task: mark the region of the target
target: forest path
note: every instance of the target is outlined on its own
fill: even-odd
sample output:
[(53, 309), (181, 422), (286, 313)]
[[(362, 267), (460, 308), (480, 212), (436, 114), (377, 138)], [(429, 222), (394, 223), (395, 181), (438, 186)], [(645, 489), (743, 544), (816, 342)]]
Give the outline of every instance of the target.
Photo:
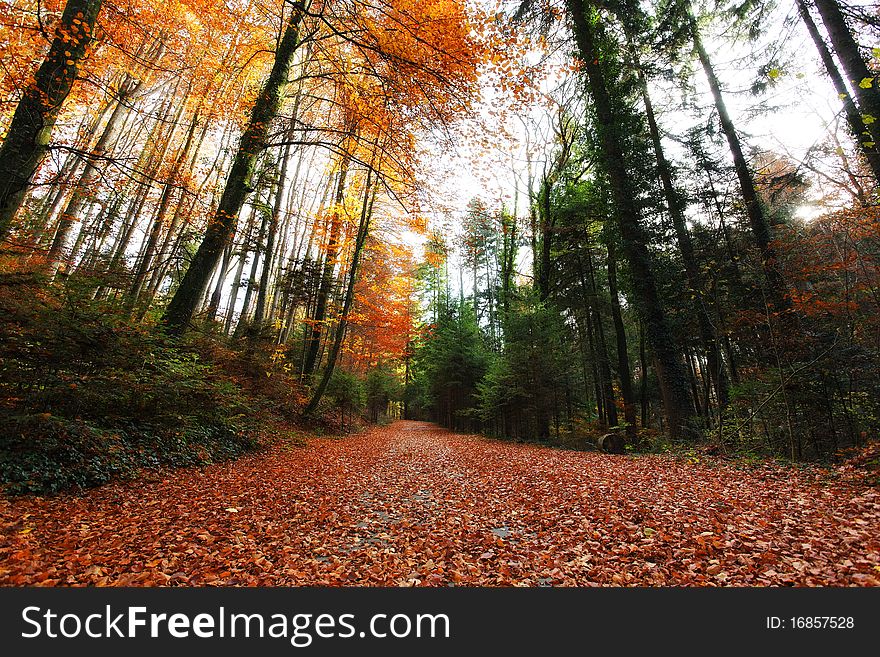
[(311, 439), (307, 448), (279, 447), (229, 463), (163, 473), (163, 479), (108, 485), (79, 496), (0, 500), (0, 584), (225, 585), (483, 585), (880, 584), (880, 494), (874, 490), (826, 480), (820, 472), (658, 456), (619, 456), (559, 450), (453, 434), (428, 423), (402, 421), (355, 436)]

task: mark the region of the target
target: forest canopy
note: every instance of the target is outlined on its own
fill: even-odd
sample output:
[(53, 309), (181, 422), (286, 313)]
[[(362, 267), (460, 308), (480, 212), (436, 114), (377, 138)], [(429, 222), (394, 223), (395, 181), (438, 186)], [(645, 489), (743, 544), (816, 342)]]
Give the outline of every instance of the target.
[[(608, 451), (660, 451), (682, 445), (721, 452), (829, 462), (875, 441), (880, 423), (880, 83), (877, 8), (840, 0), (654, 1), (527, 0), (519, 2), (308, 0), (45, 0), (3, 0), (0, 4), (0, 294), (2, 478), (17, 491), (51, 491), (100, 483), (148, 464), (209, 462), (255, 448), (268, 423), (327, 422), (341, 429), (390, 417), (431, 420), (458, 431)], [(794, 130), (807, 148), (762, 136), (760, 126), (804, 116), (806, 87), (827, 106)]]

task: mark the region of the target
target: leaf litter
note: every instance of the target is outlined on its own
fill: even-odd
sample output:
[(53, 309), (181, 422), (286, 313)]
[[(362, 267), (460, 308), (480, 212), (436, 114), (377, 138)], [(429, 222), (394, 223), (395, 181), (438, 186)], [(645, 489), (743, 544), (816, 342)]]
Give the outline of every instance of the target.
[(880, 586), (880, 496), (875, 489), (845, 480), (831, 480), (820, 471), (795, 469), (769, 463), (747, 468), (728, 461), (701, 459), (698, 463), (665, 455), (621, 456), (559, 450), (454, 434), (427, 423), (399, 422), (344, 439), (312, 438), (304, 449), (277, 448), (221, 465), (166, 471), (156, 481), (116, 483), (76, 496), (0, 499), (0, 585), (187, 586), (220, 585), (255, 586), (768, 586)]

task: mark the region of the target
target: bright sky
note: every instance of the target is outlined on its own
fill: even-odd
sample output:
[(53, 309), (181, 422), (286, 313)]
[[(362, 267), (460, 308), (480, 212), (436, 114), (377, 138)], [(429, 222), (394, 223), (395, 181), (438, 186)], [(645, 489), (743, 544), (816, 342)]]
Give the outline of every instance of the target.
[[(754, 96), (749, 87), (759, 76), (759, 68), (768, 58), (752, 60), (747, 55), (756, 48), (747, 44), (732, 44), (728, 38), (716, 33), (723, 25), (704, 31), (704, 41), (723, 86), (728, 108), (745, 146), (786, 155), (799, 163), (810, 149), (827, 138), (841, 109), (840, 101), (824, 74), (814, 45), (797, 17), (795, 3), (782, 0), (767, 42), (780, 37), (784, 40), (780, 59), (790, 58), (776, 63), (775, 79), (762, 78), (772, 83), (766, 94)], [(510, 140), (499, 140), (486, 152), (472, 142), (461, 142), (454, 150), (447, 147), (435, 148), (430, 181), (434, 225), (447, 235), (453, 234), (470, 198), (480, 196), (493, 208), (502, 200), (512, 209), (517, 181), (520, 195), (517, 207), (520, 217), (527, 213), (525, 151), (526, 132), (521, 121), (511, 115), (504, 124)], [(704, 124), (714, 110), (703, 72), (697, 64), (693, 79), (699, 102), (704, 108), (697, 117), (674, 108), (664, 111), (670, 100), (680, 95), (678, 91), (654, 85), (652, 95), (662, 128), (672, 133), (683, 134), (693, 124)], [(483, 101), (477, 109), (481, 118), (489, 128), (495, 127), (491, 113), (498, 104), (498, 94), (488, 87), (483, 89)], [(546, 108), (534, 107), (528, 112), (532, 121), (539, 126), (549, 120)], [(684, 156), (681, 148), (667, 139), (666, 147), (673, 159)], [(800, 212), (804, 216), (816, 215), (822, 209), (806, 207)], [(762, 113), (754, 112), (761, 104), (777, 109)], [(844, 130), (840, 130), (840, 139), (850, 145)]]

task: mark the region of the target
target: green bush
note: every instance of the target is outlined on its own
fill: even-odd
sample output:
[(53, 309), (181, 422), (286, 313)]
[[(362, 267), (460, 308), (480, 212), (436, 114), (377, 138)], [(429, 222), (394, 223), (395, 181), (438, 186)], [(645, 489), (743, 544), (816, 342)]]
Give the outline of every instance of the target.
[(337, 369), (333, 373), (327, 388), (326, 396), (340, 410), (341, 430), (345, 430), (346, 414), (349, 418), (350, 423), (352, 416), (363, 408), (365, 401), (365, 390), (363, 382), (355, 375), (349, 372)]
[(166, 339), (157, 328), (129, 321), (127, 312), (110, 302), (92, 300), (93, 290), (86, 285), (69, 285), (61, 291), (51, 291), (37, 280), (11, 283), (0, 275), (0, 464), (0, 478), (8, 492), (48, 494), (93, 486), (134, 473), (138, 468), (165, 465), (195, 465), (233, 457), (255, 447), (254, 412), (241, 390), (187, 346)]
[(400, 400), (403, 394), (402, 387), (398, 378), (392, 371), (383, 367), (375, 367), (368, 372), (364, 384), (366, 403), (370, 421), (377, 424), (385, 417), (390, 402)]

